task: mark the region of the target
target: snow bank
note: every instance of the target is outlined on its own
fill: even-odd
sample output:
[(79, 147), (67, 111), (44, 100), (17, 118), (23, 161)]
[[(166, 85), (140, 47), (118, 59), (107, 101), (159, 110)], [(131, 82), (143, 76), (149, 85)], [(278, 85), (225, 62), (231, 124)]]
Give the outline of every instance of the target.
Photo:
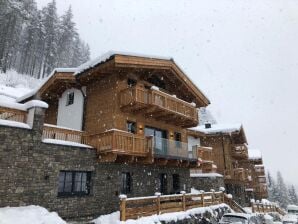
[(43, 139), (42, 141), (43, 143), (52, 144), (64, 145), (71, 146), (79, 147), (88, 148), (92, 148), (91, 146), (75, 142), (61, 140), (55, 139)]
[(190, 177), (196, 178), (194, 177), (203, 177), (201, 178), (207, 177), (205, 178), (212, 177), (210, 178), (214, 177), (212, 178), (217, 177), (223, 177), (223, 175), (216, 173), (192, 173), (191, 172)]
[(8, 120), (4, 120), (0, 119), (0, 125), (12, 127), (22, 128), (27, 129), (31, 129), (31, 127), (27, 124), (20, 122)]
[(229, 205), (223, 204), (219, 204), (221, 205), (209, 206), (211, 207), (196, 208), (188, 210), (184, 212), (179, 212), (167, 213), (159, 215), (154, 215), (146, 217), (143, 217), (139, 219), (135, 220), (128, 220), (125, 222), (120, 222), (120, 212), (116, 212), (108, 215), (104, 215), (92, 221), (93, 223), (98, 224), (160, 224), (163, 222), (169, 222), (187, 219), (195, 216), (202, 215), (208, 212), (209, 213), (215, 218), (218, 213), (214, 210), (221, 209), (230, 209)]
[(66, 224), (66, 222), (61, 219), (58, 215), (58, 214), (54, 212), (50, 212), (44, 208), (43, 208), (39, 206), (35, 206), (31, 205), (32, 206), (20, 207), (10, 207), (0, 208), (0, 224)]
[(236, 124), (213, 124), (212, 123), (211, 128), (205, 128), (205, 125), (200, 125), (196, 127), (192, 128), (189, 128), (190, 130), (197, 131), (207, 134), (224, 133), (229, 134), (235, 132), (237, 132), (241, 130), (242, 124), (238, 123)]

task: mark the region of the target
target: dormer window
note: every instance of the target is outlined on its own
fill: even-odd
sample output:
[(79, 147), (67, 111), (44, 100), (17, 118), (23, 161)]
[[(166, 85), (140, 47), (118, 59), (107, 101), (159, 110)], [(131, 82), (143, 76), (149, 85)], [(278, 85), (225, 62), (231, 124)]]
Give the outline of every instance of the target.
[(71, 92), (67, 93), (66, 107), (67, 106), (72, 105), (74, 102), (74, 92)]

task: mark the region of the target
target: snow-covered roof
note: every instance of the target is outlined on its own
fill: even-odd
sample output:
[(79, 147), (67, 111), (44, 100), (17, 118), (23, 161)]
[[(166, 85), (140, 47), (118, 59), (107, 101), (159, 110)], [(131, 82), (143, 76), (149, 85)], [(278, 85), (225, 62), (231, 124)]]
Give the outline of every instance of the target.
[(112, 56), (117, 55), (133, 56), (138, 57), (150, 58), (164, 60), (172, 60), (172, 58), (170, 57), (157, 56), (141, 54), (128, 52), (114, 51), (110, 51), (98, 57), (83, 64), (78, 67), (75, 73), (76, 76), (86, 70), (90, 69), (98, 65), (99, 64), (103, 63), (111, 58)]
[(75, 73), (77, 69), (78, 68), (55, 68), (50, 75), (43, 79), (39, 86), (32, 90), (18, 97), (16, 101), (19, 102), (21, 102), (35, 95), (44, 84), (56, 73), (62, 72), (69, 73)]
[(250, 160), (253, 160), (262, 159), (262, 154), (260, 150), (256, 149), (249, 149), (248, 152), (248, 156)]
[(0, 100), (0, 106), (2, 107), (14, 109), (25, 111), (26, 111), (31, 108), (34, 107), (48, 108), (48, 104), (42, 101), (38, 100), (32, 100), (27, 102), (23, 104), (14, 102), (12, 101)]
[(198, 126), (193, 128), (189, 128), (189, 130), (197, 131), (205, 134), (209, 134), (222, 133), (229, 134), (234, 132), (238, 132), (241, 130), (242, 124), (238, 123), (234, 124), (213, 124), (212, 123), (211, 128), (206, 128), (205, 125), (200, 125)]

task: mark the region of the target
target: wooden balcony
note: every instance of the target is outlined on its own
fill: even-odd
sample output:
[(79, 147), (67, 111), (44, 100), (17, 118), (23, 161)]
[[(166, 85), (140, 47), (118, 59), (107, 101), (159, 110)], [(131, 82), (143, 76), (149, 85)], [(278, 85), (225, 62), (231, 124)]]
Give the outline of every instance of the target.
[(57, 140), (68, 141), (83, 144), (87, 144), (86, 137), (84, 133), (85, 132), (80, 131), (57, 126), (48, 124), (44, 124), (44, 126), (42, 136), (43, 139), (53, 139)]
[(239, 159), (248, 159), (248, 150), (246, 145), (242, 144), (238, 145), (234, 145), (232, 148), (231, 154), (234, 158)]
[(248, 180), (248, 176), (246, 170), (243, 168), (234, 168), (236, 169), (229, 170), (225, 170), (225, 171), (224, 175), (226, 180), (228, 180), (236, 182), (247, 182)]
[(143, 88), (139, 87), (132, 87), (121, 91), (120, 96), (120, 107), (122, 111), (127, 112), (144, 114), (144, 116), (153, 118), (159, 120), (178, 125), (185, 128), (189, 127), (193, 127), (198, 125), (198, 112), (195, 106), (189, 103), (179, 99), (174, 96), (168, 94), (158, 90), (148, 89)]
[(5, 120), (15, 121), (17, 122), (26, 123), (27, 115), (27, 111), (20, 110), (3, 107), (0, 107), (0, 119)]
[(193, 146), (193, 151), (195, 151), (198, 157), (199, 167), (201, 169), (202, 173), (213, 173), (217, 171), (217, 166), (214, 164), (212, 152), (212, 148), (210, 147), (204, 147), (196, 145), (197, 146)]
[(113, 129), (111, 130), (97, 134), (92, 134), (87, 137), (89, 145), (90, 145), (97, 149), (98, 154), (102, 154), (100, 155), (111, 153), (115, 155), (124, 155), (144, 157), (148, 155), (149, 151), (149, 145), (148, 145), (151, 140), (144, 137), (137, 136), (131, 133), (119, 130)]
[(256, 185), (255, 188), (255, 194), (257, 199), (261, 199), (269, 197), (268, 196), (268, 191), (267, 184), (265, 183), (260, 183)]
[(265, 170), (263, 165), (255, 165), (254, 170), (256, 176), (265, 176)]

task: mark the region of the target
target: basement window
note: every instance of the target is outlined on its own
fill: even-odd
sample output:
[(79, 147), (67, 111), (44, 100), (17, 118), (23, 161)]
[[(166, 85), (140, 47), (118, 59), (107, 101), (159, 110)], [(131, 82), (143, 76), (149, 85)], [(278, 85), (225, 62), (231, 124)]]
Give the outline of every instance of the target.
[(128, 194), (132, 192), (132, 178), (130, 173), (128, 172), (123, 172), (121, 175), (121, 194)]
[(90, 194), (90, 190), (91, 172), (79, 171), (60, 171), (59, 176), (58, 192), (58, 196), (81, 196), (88, 195)]
[(72, 105), (74, 102), (74, 92), (69, 92), (71, 93), (67, 93), (67, 97), (66, 106)]

